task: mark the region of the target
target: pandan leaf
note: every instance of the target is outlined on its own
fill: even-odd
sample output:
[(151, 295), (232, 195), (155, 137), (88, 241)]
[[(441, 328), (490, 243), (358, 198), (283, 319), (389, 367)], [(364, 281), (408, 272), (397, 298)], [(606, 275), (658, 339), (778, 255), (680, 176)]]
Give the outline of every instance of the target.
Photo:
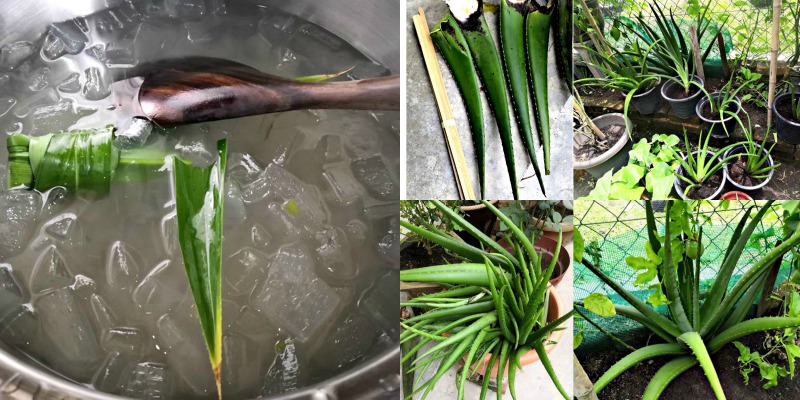
[(226, 140), (220, 140), (217, 145), (219, 159), (216, 164), (203, 168), (193, 167), (190, 161), (175, 157), (173, 168), (178, 229), (181, 250), (185, 269), (203, 331), (220, 399), (222, 395), (221, 386), (221, 365), (222, 361), (221, 268), (224, 199), (223, 194), (227, 145)]

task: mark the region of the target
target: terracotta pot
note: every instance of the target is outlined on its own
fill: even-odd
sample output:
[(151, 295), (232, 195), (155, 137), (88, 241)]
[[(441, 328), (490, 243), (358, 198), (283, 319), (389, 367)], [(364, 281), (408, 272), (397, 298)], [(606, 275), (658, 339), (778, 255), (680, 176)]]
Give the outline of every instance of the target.
[(743, 192), (737, 191), (730, 191), (732, 192), (727, 192), (722, 195), (720, 199), (723, 200), (753, 200), (750, 196)]
[[(568, 251), (563, 245), (563, 239), (556, 266), (553, 272), (553, 275), (549, 281), (551, 285), (555, 286), (559, 284), (570, 267), (571, 263), (570, 257)], [(533, 243), (535, 249), (543, 253), (542, 268), (548, 266), (556, 250), (557, 240), (544, 236)], [(513, 250), (511, 246), (505, 238), (496, 242), (514, 255)]]
[[(556, 289), (552, 285), (549, 289), (550, 296), (549, 297), (547, 323), (554, 321), (564, 314), (566, 310)], [(549, 354), (557, 345), (560, 341), (563, 335), (564, 329), (552, 331), (546, 340), (549, 344), (545, 345), (545, 351)], [(534, 349), (522, 355), (520, 362), (521, 366), (529, 365), (539, 361), (539, 357)], [(485, 376), (487, 367), (491, 358), (492, 354), (487, 354), (481, 362), (477, 369), (476, 373)], [(497, 379), (497, 374), (499, 367), (496, 363), (493, 367), (490, 376), (492, 378)], [(502, 376), (507, 376), (508, 372), (508, 364), (505, 370)], [(475, 367), (474, 363), (470, 368), (470, 372)], [(569, 321), (566, 321), (562, 327), (565, 327)]]
[[(535, 226), (543, 231), (543, 236), (551, 239), (556, 241), (558, 237), (558, 231), (554, 228), (546, 225), (543, 221), (533, 217), (533, 221), (537, 224)], [(572, 224), (561, 223), (560, 225), (562, 232), (562, 243), (565, 243), (571, 241), (573, 236), (573, 230), (574, 228)]]

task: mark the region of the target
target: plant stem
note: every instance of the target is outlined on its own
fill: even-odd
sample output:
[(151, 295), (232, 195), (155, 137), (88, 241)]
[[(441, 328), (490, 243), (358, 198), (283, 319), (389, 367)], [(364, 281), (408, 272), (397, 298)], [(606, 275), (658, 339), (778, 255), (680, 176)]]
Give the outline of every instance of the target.
[(602, 333), (608, 336), (613, 340), (631, 351), (636, 351), (636, 348), (629, 345), (614, 335), (603, 328), (593, 321), (577, 307), (574, 307), (575, 312), (581, 316), (581, 317), (592, 325)]

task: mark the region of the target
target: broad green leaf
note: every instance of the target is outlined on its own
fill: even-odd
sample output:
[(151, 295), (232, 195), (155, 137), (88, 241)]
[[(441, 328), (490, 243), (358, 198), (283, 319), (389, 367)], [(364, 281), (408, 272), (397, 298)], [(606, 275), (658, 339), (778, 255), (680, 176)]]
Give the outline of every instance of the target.
[(656, 264), (642, 257), (634, 256), (629, 256), (624, 259), (627, 265), (636, 270), (640, 271), (634, 283), (636, 285), (643, 285), (648, 283), (655, 279), (657, 274), (658, 268)]
[(621, 183), (613, 183), (611, 186), (611, 193), (609, 199), (614, 200), (637, 200), (641, 199), (641, 196), (644, 191), (644, 187), (639, 186), (634, 188), (629, 187), (627, 184)]
[(795, 368), (795, 358), (800, 357), (800, 347), (792, 343), (787, 343), (784, 345), (787, 355), (787, 359), (789, 366), (789, 374), (794, 378)]
[(584, 335), (582, 330), (581, 332), (578, 332), (573, 338), (573, 349), (577, 349), (580, 345), (582, 343)]
[(619, 170), (619, 172), (614, 176), (619, 176), (619, 182), (621, 182), (632, 188), (633, 187), (639, 184), (639, 183), (645, 174), (645, 170), (643, 167), (636, 165), (627, 165)]
[(583, 259), (583, 255), (585, 246), (584, 240), (581, 235), (578, 227), (574, 227), (573, 246), (573, 250), (574, 258), (576, 262), (581, 263)]
[(600, 178), (597, 181), (594, 188), (587, 197), (586, 199), (593, 200), (610, 200), (612, 176), (613, 171), (610, 170)]
[(221, 303), (221, 257), (223, 229), (224, 179), (227, 145), (226, 140), (220, 140), (217, 144), (219, 160), (213, 165), (203, 168), (193, 167), (190, 161), (176, 157), (173, 166), (178, 232), (184, 265), (204, 335), (213, 371), (217, 384), (218, 393), (221, 399), (222, 326)]
[(648, 287), (648, 289), (654, 290), (649, 296), (647, 301), (654, 307), (656, 307), (669, 304), (669, 300), (667, 298), (663, 293), (660, 284), (655, 284)]
[(616, 311), (614, 307), (613, 303), (609, 298), (602, 294), (598, 293), (592, 293), (584, 299), (584, 306), (590, 311), (596, 314), (604, 317), (608, 317), (616, 315)]

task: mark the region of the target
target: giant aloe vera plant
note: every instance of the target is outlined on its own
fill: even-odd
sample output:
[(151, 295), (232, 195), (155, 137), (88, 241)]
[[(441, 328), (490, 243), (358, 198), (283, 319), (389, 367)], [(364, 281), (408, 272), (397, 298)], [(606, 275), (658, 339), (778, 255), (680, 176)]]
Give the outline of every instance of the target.
[[(419, 343), (403, 355), (402, 364), (415, 357), (423, 346), (432, 342), (439, 342), (418, 357), (406, 374), (418, 370), (427, 371), (437, 360), (441, 360), (433, 377), (424, 382), (418, 380), (414, 394), (424, 391), (425, 398), (446, 371), (464, 357), (465, 371), (457, 378), (458, 400), (463, 399), (465, 380), (478, 368), (472, 364), (491, 354), (487, 372), (497, 365), (499, 377), (508, 366), (509, 389), (516, 399), (515, 383), (521, 356), (532, 349), (537, 352), (547, 372), (565, 399), (569, 398), (553, 369), (545, 348), (548, 335), (571, 317), (572, 311), (547, 323), (548, 282), (556, 265), (557, 253), (548, 265), (542, 265), (542, 256), (535, 250), (531, 241), (510, 219), (488, 202), (482, 203), (511, 229), (507, 238), (514, 251), (509, 252), (441, 202), (431, 201), (446, 218), (480, 241), (489, 251), (466, 244), (431, 225), (417, 226), (402, 220), (401, 225), (418, 235), (462, 256), (468, 263), (443, 265), (400, 271), (401, 281), (434, 282), (450, 287), (447, 291), (421, 296), (401, 305), (427, 309), (425, 313), (401, 321), (401, 344), (419, 338)], [(484, 375), (480, 398), (485, 399), (490, 378)], [(556, 248), (560, 248), (561, 235)]]
[(646, 282), (658, 277), (657, 291), (663, 292), (669, 312), (664, 316), (629, 292), (576, 250), (576, 260), (584, 265), (632, 306), (614, 305), (616, 313), (638, 322), (663, 339), (665, 343), (649, 345), (635, 351), (619, 361), (597, 380), (594, 390), (599, 394), (612, 380), (631, 367), (654, 357), (667, 356), (675, 357), (657, 372), (646, 387), (643, 400), (656, 400), (672, 380), (691, 367), (700, 364), (717, 398), (726, 398), (710, 356), (718, 351), (726, 344), (751, 333), (800, 326), (800, 318), (784, 317), (764, 317), (745, 320), (748, 311), (757, 295), (764, 289), (766, 277), (772, 264), (800, 243), (800, 232), (795, 232), (752, 264), (730, 290), (728, 286), (744, 249), (755, 230), (771, 207), (772, 201), (762, 205), (748, 223), (753, 207), (748, 209), (736, 227), (711, 289), (703, 296), (700, 291), (700, 276), (703, 249), (702, 227), (698, 228), (692, 221), (690, 202), (667, 202), (663, 236), (659, 235), (653, 208), (648, 200), (646, 207), (648, 241), (645, 246), (645, 257), (628, 257), (625, 261), (643, 272), (639, 275)]

